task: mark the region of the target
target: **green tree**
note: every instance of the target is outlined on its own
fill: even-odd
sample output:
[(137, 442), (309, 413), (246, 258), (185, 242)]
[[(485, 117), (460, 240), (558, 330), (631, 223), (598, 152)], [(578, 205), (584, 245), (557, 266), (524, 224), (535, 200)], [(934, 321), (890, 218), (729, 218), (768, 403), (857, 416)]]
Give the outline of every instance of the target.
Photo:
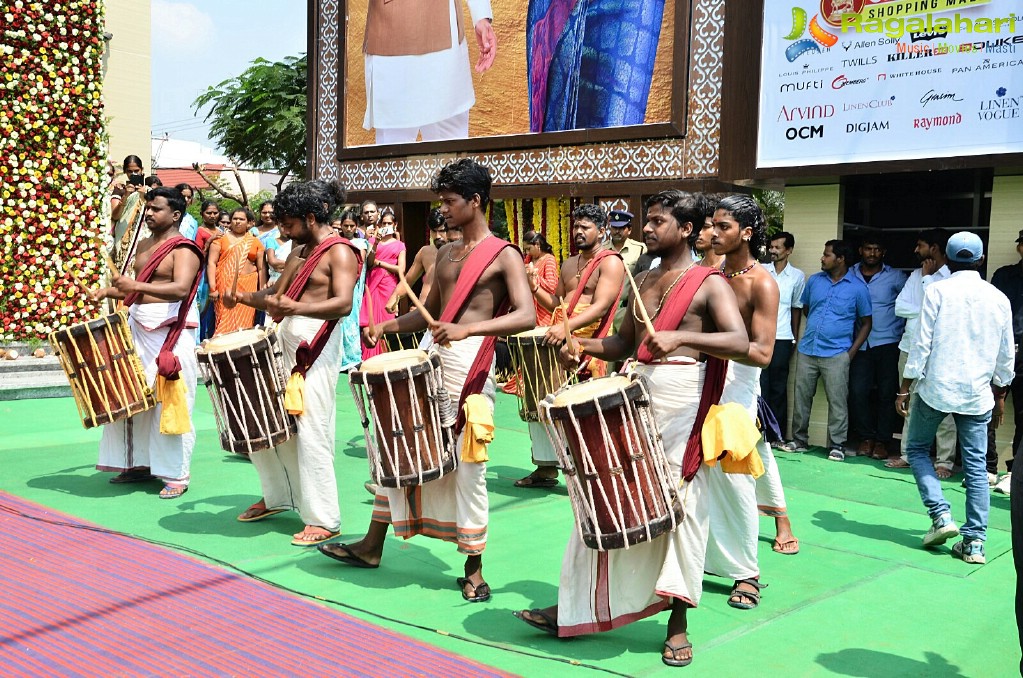
[(276, 170), (283, 176), (276, 186), (279, 192), (289, 174), (304, 174), (306, 161), (306, 119), (307, 57), (303, 55), (299, 57), (288, 57), (278, 63), (258, 58), (240, 75), (210, 87), (192, 103), (196, 113), (209, 106), (205, 120), (212, 121), (210, 134), (225, 153), (241, 166), (262, 170)]
[(754, 198), (764, 213), (768, 228), (768, 233), (772, 235), (782, 230), (784, 226), (785, 194), (782, 192), (764, 189), (754, 189), (752, 193)]

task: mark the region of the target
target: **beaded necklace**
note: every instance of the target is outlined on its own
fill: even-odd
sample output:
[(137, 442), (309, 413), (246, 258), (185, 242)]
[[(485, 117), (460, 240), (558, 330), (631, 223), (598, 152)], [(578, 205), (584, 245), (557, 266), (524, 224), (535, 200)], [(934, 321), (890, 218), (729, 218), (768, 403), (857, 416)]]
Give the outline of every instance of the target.
[[(652, 323), (658, 316), (668, 296), (672, 290), (681, 280), (698, 262), (693, 262), (685, 269), (678, 276), (668, 287), (662, 295), (655, 312), (649, 318)], [(632, 307), (633, 316), (637, 322), (643, 324), (643, 319), (636, 311), (636, 303), (643, 303), (641, 295), (643, 290), (643, 285), (647, 284), (645, 278), (643, 283), (640, 287), (638, 297)]]
[(720, 268), (720, 272), (728, 279), (734, 278), (742, 275), (752, 270), (759, 262), (755, 261), (744, 268), (734, 272), (730, 273), (725, 273), (725, 263), (723, 262)]

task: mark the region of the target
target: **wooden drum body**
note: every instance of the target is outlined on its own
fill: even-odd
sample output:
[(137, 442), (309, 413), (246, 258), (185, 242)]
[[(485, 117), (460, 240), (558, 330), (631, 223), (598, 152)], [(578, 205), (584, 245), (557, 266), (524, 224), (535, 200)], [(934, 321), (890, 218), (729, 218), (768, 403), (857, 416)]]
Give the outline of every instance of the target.
[(90, 428), (123, 419), (155, 407), (155, 397), (148, 383), (131, 335), (126, 311), (120, 312), (90, 321), (70, 326), (50, 334), (49, 340), (67, 376), (85, 428)]
[(678, 481), (671, 474), (650, 406), (648, 389), (642, 380), (619, 376), (609, 376), (566, 387), (541, 403), (542, 416), (562, 466), (580, 535), (587, 546), (601, 551), (622, 548), (648, 541), (675, 528), (683, 518), (683, 510), (677, 496)]
[(543, 341), (548, 327), (539, 327), (506, 338), (514, 369), (519, 377), (518, 386), (516, 392), (519, 399), (519, 414), (523, 421), (539, 421), (539, 405), (549, 395), (559, 390), (569, 379), (568, 373), (562, 368), (557, 359), (559, 347), (545, 345)]
[(423, 484), (451, 472), (456, 466), (454, 425), (458, 415), (444, 387), (439, 357), (419, 350), (405, 350), (381, 354), (365, 360), (351, 373), (350, 384), (364, 426), (371, 476), (380, 485), (393, 488)]
[(275, 446), (289, 439), (296, 431), (295, 419), (286, 412), (284, 405), (286, 382), (282, 360), (282, 351), (274, 331), (254, 328), (224, 334), (204, 341), (196, 350), (198, 366), (211, 399), (223, 450), (242, 454), (247, 454)]

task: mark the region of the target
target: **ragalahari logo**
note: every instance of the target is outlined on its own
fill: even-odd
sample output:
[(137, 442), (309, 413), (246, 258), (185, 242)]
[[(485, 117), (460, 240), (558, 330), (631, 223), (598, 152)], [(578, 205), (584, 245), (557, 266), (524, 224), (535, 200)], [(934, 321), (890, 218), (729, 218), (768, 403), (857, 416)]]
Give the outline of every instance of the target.
[[(838, 37), (824, 29), (820, 24), (818, 14), (808, 21), (809, 16), (806, 10), (798, 6), (792, 8), (792, 27), (790, 31), (784, 38), (789, 44), (785, 51), (785, 56), (790, 63), (808, 54), (818, 54), (822, 52), (821, 47), (829, 49), (838, 43)], [(808, 33), (810, 38), (803, 37)]]

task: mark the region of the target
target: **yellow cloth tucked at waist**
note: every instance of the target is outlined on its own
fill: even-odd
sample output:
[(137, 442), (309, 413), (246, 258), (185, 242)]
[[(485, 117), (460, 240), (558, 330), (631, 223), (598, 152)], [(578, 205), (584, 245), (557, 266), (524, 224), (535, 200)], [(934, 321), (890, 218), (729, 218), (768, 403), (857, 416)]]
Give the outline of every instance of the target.
[(472, 394), (467, 397), (463, 406), (466, 418), (461, 455), (461, 462), (478, 463), (488, 461), (488, 444), (494, 440), (494, 426), (493, 415), (488, 399), (480, 394)]
[[(581, 338), (591, 338), (599, 327), (601, 318), (598, 318), (589, 325), (573, 330), (572, 335)], [(552, 315), (551, 325), (561, 324), (565, 312), (563, 304), (555, 309)], [(586, 304), (580, 303), (575, 306), (573, 317), (586, 310), (592, 304)]]
[(727, 403), (723, 405), (711, 405), (701, 432), (705, 463), (712, 466), (719, 462), (724, 473), (747, 474), (757, 478), (765, 472), (762, 460), (756, 448), (761, 436), (752, 417), (746, 409), (737, 403)]

